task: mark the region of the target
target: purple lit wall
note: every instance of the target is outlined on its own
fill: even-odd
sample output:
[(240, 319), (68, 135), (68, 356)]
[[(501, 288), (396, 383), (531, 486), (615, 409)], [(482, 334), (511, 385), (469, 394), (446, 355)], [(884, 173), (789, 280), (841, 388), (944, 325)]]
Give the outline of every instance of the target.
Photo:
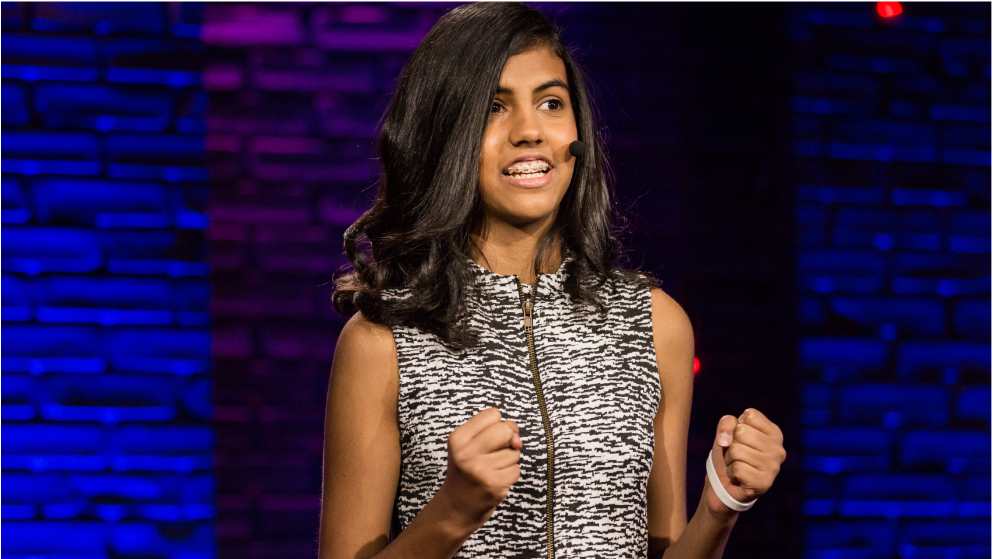
[(214, 364), (219, 518), (216, 530), (220, 558), (292, 558), (314, 556), (317, 536), (325, 394), (336, 336), (344, 321), (331, 308), (331, 273), (347, 262), (342, 251), (342, 232), (372, 203), (378, 167), (373, 150), (376, 122), (388, 100), (394, 81), (416, 45), (448, 5), (231, 4), (206, 4), (202, 40), (207, 44), (210, 62), (204, 72), (204, 87), (211, 95), (206, 140), (211, 177), (210, 230)]

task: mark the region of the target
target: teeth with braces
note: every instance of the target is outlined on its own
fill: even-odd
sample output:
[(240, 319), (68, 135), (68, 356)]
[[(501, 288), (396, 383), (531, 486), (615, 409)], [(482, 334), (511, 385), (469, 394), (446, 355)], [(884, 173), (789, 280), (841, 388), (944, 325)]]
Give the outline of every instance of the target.
[(550, 168), (549, 164), (544, 161), (531, 161), (527, 163), (518, 163), (506, 169), (505, 173), (510, 175), (515, 174), (521, 174), (520, 178), (532, 178), (542, 176)]

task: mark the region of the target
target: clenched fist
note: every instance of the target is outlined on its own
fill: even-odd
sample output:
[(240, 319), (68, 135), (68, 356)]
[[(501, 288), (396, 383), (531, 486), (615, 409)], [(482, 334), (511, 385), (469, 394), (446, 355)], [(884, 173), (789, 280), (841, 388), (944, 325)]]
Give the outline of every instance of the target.
[(445, 480), (439, 491), (458, 515), (467, 520), (468, 524), (483, 525), (506, 497), (512, 484), (520, 478), (519, 461), (522, 445), (517, 424), (511, 421), (503, 421), (498, 408), (488, 408), (478, 413), (454, 430), (448, 437), (448, 463)]
[[(719, 422), (712, 452), (713, 465), (723, 486), (732, 498), (741, 502), (751, 501), (769, 490), (786, 457), (781, 429), (757, 410), (748, 407), (739, 418), (729, 415), (723, 417)], [(709, 498), (709, 506), (716, 512), (730, 512), (718, 498)]]

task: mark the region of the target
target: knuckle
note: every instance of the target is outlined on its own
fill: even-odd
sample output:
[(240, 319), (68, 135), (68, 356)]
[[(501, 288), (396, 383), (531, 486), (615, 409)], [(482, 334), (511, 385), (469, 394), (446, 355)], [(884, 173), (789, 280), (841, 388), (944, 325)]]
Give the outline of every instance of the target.
[(727, 456), (731, 457), (732, 461), (740, 460), (742, 457), (744, 446), (742, 443), (732, 443), (727, 452)]
[(462, 467), (467, 466), (471, 460), (472, 457), (468, 451), (465, 448), (459, 447), (452, 452), (453, 461)]
[(474, 467), (474, 479), (480, 480), (480, 483), (486, 486), (490, 486), (494, 485), (494, 480), (493, 482), (494, 475), (485, 468), (481, 466)]
[(497, 476), (491, 476), (491, 478), (487, 481), (485, 485), (486, 489), (490, 494), (495, 495), (499, 494), (503, 490), (503, 485), (497, 478)]

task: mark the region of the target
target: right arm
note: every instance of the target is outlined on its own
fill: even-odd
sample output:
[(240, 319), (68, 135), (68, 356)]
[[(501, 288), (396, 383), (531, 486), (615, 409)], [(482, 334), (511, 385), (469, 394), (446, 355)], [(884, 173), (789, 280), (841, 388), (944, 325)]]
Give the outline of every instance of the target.
[(401, 449), (397, 415), (399, 380), (398, 360), (391, 328), (372, 323), (357, 312), (344, 326), (335, 349), (326, 406), (322, 500), (319, 543), (319, 559), (451, 559), (470, 535), (485, 523), (519, 474), (518, 427), (512, 422), (500, 422), (500, 414), (486, 409), (455, 429), (448, 439), (449, 466), (445, 484), (404, 530), (388, 545), (391, 516), (400, 473)]

